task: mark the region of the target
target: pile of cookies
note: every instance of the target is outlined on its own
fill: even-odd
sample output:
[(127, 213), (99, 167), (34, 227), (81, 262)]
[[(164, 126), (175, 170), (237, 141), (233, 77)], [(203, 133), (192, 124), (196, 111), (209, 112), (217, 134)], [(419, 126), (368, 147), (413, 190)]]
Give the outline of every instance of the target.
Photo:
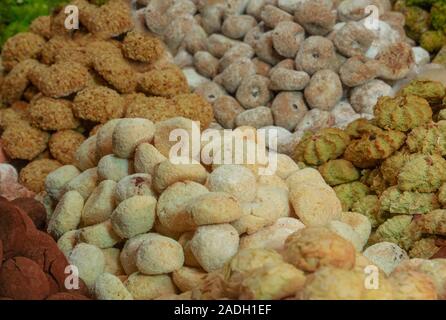
[(392, 83), (407, 76), (416, 65), (422, 65), (429, 62), (429, 52), (419, 47), (413, 48), (414, 42), (406, 37), (403, 14), (392, 10), (391, 0), (349, 0), (339, 1), (325, 0), (283, 1), (271, 0), (197, 1), (183, 0), (177, 1), (151, 0), (142, 2), (143, 6), (137, 13), (146, 23), (147, 29), (161, 37), (175, 57), (175, 61), (184, 71), (195, 91), (212, 103), (216, 119), (221, 126), (228, 129), (245, 125), (259, 128), (272, 126), (289, 140), (297, 143), (306, 130), (316, 130), (326, 127), (344, 127), (358, 118), (371, 118), (378, 98), (392, 93)]
[(1, 144), (9, 160), (20, 169), (20, 182), (30, 190), (37, 193), (43, 191), (45, 178), (48, 173), (66, 164), (73, 164), (75, 151), (90, 134), (94, 134), (102, 124), (112, 119), (126, 117), (142, 117), (157, 121), (177, 116), (184, 116), (201, 122), (204, 129), (213, 121), (212, 107), (197, 94), (191, 94), (186, 78), (178, 67), (174, 65), (162, 42), (154, 36), (136, 31), (128, 0), (112, 0), (100, 6), (81, 0), (71, 2), (80, 9), (80, 30), (67, 30), (64, 25), (66, 15), (63, 8), (51, 16), (40, 17), (33, 22), (28, 32), (20, 33), (10, 38), (3, 46), (1, 56), (4, 69), (0, 76), (0, 99), (3, 104), (0, 113)]

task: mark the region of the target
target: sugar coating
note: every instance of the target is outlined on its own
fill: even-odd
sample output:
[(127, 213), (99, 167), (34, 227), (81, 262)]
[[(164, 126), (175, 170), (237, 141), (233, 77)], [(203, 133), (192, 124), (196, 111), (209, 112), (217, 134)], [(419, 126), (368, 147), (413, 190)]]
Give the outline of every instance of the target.
[(388, 80), (396, 80), (401, 79), (408, 75), (408, 74), (415, 63), (415, 60), (411, 46), (403, 42), (399, 42), (389, 46), (384, 50), (377, 55), (376, 59), (381, 65), (380, 71), (380, 75), (383, 79)]
[(281, 56), (274, 50), (273, 37), (273, 30), (263, 33), (260, 32), (256, 35), (252, 35), (254, 39), (252, 45), (254, 49), (257, 56), (264, 61), (272, 65), (275, 65), (280, 62)]
[(190, 267), (201, 268), (200, 264), (195, 257), (192, 251), (191, 246), (191, 241), (194, 235), (194, 231), (184, 232), (178, 239), (178, 242), (182, 245), (185, 259), (184, 261), (184, 265)]
[(120, 262), (126, 275), (130, 275), (138, 271), (136, 264), (136, 254), (138, 249), (142, 242), (150, 237), (150, 234), (141, 234), (130, 239), (126, 242), (120, 254)]
[(216, 119), (223, 127), (227, 129), (231, 129), (235, 128), (236, 122), (236, 117), (245, 110), (241, 106), (237, 100), (229, 96), (223, 96), (218, 98), (214, 101), (213, 106), (214, 115)]
[(323, 37), (319, 36), (311, 36), (305, 40), (302, 44), (300, 49), (297, 54), (295, 62), (299, 69), (306, 72), (310, 75), (312, 75), (318, 71), (326, 69), (330, 69), (333, 65), (335, 61), (336, 54), (334, 45), (331, 41)]
[(299, 138), (298, 143), (303, 136), (306, 131), (315, 132), (322, 129), (332, 127), (335, 123), (335, 116), (331, 113), (333, 112), (321, 110), (316, 108), (309, 110), (298, 124), (296, 128), (295, 134), (297, 134)]
[(365, 113), (373, 114), (373, 110), (379, 98), (379, 97), (391, 95), (392, 90), (391, 86), (390, 86), (383, 81), (375, 79), (363, 85), (357, 87), (352, 90), (351, 97), (350, 101), (355, 111)]
[(114, 119), (109, 121), (101, 127), (98, 131), (96, 135), (97, 138), (96, 143), (97, 153), (100, 158), (113, 153), (113, 143), (112, 141), (113, 133), (117, 125), (120, 121), (120, 119)]
[(119, 181), (116, 188), (116, 193), (117, 201), (121, 202), (125, 200), (134, 196), (153, 196), (152, 185), (152, 179), (151, 175), (142, 173), (143, 174), (136, 174), (128, 176)]
[(293, 21), (293, 16), (286, 12), (272, 5), (265, 5), (262, 10), (260, 14), (260, 19), (264, 22), (266, 26), (273, 29), (274, 28), (281, 22), (286, 21)]
[(280, 91), (296, 91), (303, 90), (307, 86), (310, 81), (310, 76), (305, 72), (301, 71), (297, 71), (278, 67), (271, 70), (270, 75), (270, 81), (271, 79), (270, 88), (271, 90)]
[(238, 219), (242, 216), (242, 210), (237, 200), (232, 196), (228, 194), (220, 192), (210, 192), (197, 197), (190, 203), (187, 209), (191, 216), (195, 224), (199, 226), (202, 225), (229, 223)]
[(78, 235), (80, 242), (84, 242), (95, 246), (101, 249), (111, 248), (115, 245), (121, 240), (120, 236), (116, 234), (112, 227), (112, 224), (110, 220), (108, 220), (101, 223), (91, 226), (80, 229)]
[(301, 45), (304, 40), (305, 36), (305, 30), (298, 24), (291, 21), (281, 21), (275, 26), (272, 37), (274, 49), (281, 55), (288, 58), (294, 58), (299, 50)]
[(186, 181), (192, 181), (204, 184), (206, 181), (208, 174), (204, 166), (199, 163), (185, 164), (174, 164), (169, 160), (165, 160), (158, 165), (155, 169), (154, 174), (154, 179), (153, 183), (155, 190), (160, 193), (173, 184), (177, 182)]
[(97, 136), (93, 135), (87, 139), (81, 144), (76, 152), (75, 157), (75, 164), (80, 170), (84, 171), (88, 169), (96, 167), (99, 160), (98, 158), (96, 146), (97, 142)]
[(305, 28), (307, 32), (313, 35), (325, 35), (330, 32), (333, 28), (336, 22), (336, 11), (332, 11), (332, 3), (327, 4), (323, 2), (317, 2), (313, 3), (306, 1), (300, 4), (298, 11), (296, 9), (295, 15), (295, 19)]
[(243, 79), (256, 74), (256, 68), (254, 64), (250, 59), (246, 58), (242, 58), (224, 69), (225, 70), (214, 78), (216, 83), (222, 86), (226, 89), (228, 93), (236, 93)]
[(109, 273), (103, 273), (96, 279), (94, 287), (94, 292), (97, 299), (102, 300), (133, 300), (133, 297), (124, 285), (119, 278)]
[(379, 63), (373, 60), (364, 59), (363, 57), (359, 56), (354, 56), (346, 61), (340, 68), (340, 78), (344, 84), (350, 87), (355, 87), (364, 84), (377, 77), (379, 73)]
[(254, 55), (254, 51), (252, 47), (247, 44), (243, 43), (237, 43), (227, 50), (223, 56), (219, 61), (218, 67), (218, 71), (221, 72), (223, 71), (233, 63), (241, 59), (246, 58), (251, 59)]
[(86, 170), (75, 177), (65, 184), (63, 188), (63, 192), (74, 191), (72, 190), (79, 192), (84, 199), (88, 199), (88, 198), (92, 193), (98, 184), (99, 182), (99, 177), (97, 172), (97, 168), (92, 168)]
[(253, 58), (252, 61), (255, 67), (256, 73), (263, 76), (268, 76), (269, 73), (272, 68), (271, 65), (265, 62), (258, 58)]
[(251, 234), (261, 229), (262, 228), (272, 224), (278, 219), (284, 217), (288, 217), (290, 214), (290, 208), (288, 196), (288, 190), (284, 190), (283, 188), (267, 185), (259, 185), (257, 189), (256, 197), (253, 202), (244, 205), (244, 215), (238, 220), (233, 223), (233, 225), (241, 235), (245, 233)]
[(113, 149), (113, 153), (119, 157), (124, 158), (128, 158), (132, 157), (135, 149), (141, 142), (151, 142), (155, 131), (155, 127), (153, 123), (149, 120), (137, 118), (135, 119), (122, 119), (116, 126), (113, 132), (112, 139)]
[(228, 16), (222, 25), (222, 33), (226, 36), (233, 39), (239, 39), (244, 37), (249, 30), (257, 24), (256, 19), (249, 15), (238, 15), (233, 16)]
[(278, 154), (278, 159), (276, 175), (285, 181), (295, 172), (300, 170), (299, 166), (288, 156), (284, 154)]
[(170, 294), (174, 294), (176, 291), (175, 285), (173, 283), (169, 275), (145, 275), (137, 272), (130, 275), (124, 284), (127, 289), (131, 294), (135, 300), (149, 300), (157, 298), (163, 295)]
[(388, 275), (392, 273), (395, 268), (403, 261), (409, 259), (407, 253), (397, 245), (393, 243), (387, 242), (381, 242), (367, 248), (363, 253), (365, 257), (366, 257), (376, 265)]
[(106, 3), (99, 7), (94, 5), (85, 3), (82, 7), (86, 11), (84, 18), (88, 21), (81, 20), (88, 30), (94, 34), (104, 38), (114, 37), (127, 32), (133, 28), (134, 24), (130, 12), (131, 9), (128, 3), (121, 1), (112, 1), (107, 3)]
[(46, 177), (45, 182), (45, 188), (51, 197), (58, 200), (61, 196), (63, 191), (62, 191), (66, 184), (76, 177), (81, 173), (75, 166), (71, 165), (66, 165), (52, 172)]
[(184, 182), (178, 182), (173, 184), (164, 191), (159, 198), (157, 208), (157, 216), (161, 224), (169, 230), (178, 231), (187, 231), (194, 230), (196, 226), (190, 214), (186, 210), (190, 201), (199, 196), (210, 192), (206, 187), (198, 183), (190, 181), (186, 181)]
[(80, 243), (74, 248), (68, 258), (70, 264), (74, 265), (78, 268), (79, 272), (79, 276), (85, 283), (90, 290), (94, 289), (94, 284), (97, 278), (104, 272), (105, 264), (105, 259), (102, 251), (98, 248), (92, 245), (84, 243)]
[(372, 31), (366, 28), (365, 26), (358, 22), (348, 22), (337, 31), (334, 37), (334, 43), (339, 51), (347, 57), (351, 57), (357, 55), (365, 54), (372, 44), (374, 39), (374, 35)]
[(356, 1), (352, 0), (348, 0), (346, 1), (342, 1), (338, 7), (338, 12), (341, 21), (346, 21), (353, 20), (357, 21), (360, 20), (366, 16), (365, 7), (369, 4), (369, 0), (362, 0)]
[(112, 274), (116, 276), (120, 276), (125, 275), (125, 273), (123, 269), (121, 264), (120, 259), (121, 250), (117, 248), (109, 248), (105, 249), (101, 249), (104, 255), (106, 263), (105, 264), (105, 268), (104, 272)]
[(322, 185), (317, 182), (305, 183), (298, 185), (293, 184), (290, 188), (290, 200), (296, 214), (306, 226), (321, 226), (331, 221), (339, 218), (342, 211), (342, 206), (334, 191), (330, 187)]
[(213, 78), (218, 74), (219, 60), (206, 51), (199, 51), (195, 53), (194, 58), (194, 66), (198, 73), (208, 78)]
[(116, 182), (111, 180), (104, 180), (97, 186), (89, 197), (86, 201), (82, 213), (82, 223), (84, 226), (88, 226), (103, 222), (109, 219), (115, 207), (116, 203), (115, 194), (116, 186)]
[(155, 198), (151, 196), (136, 195), (121, 202), (113, 212), (111, 216), (111, 223), (114, 231), (122, 238), (130, 239), (140, 234), (146, 233), (152, 229), (155, 218), (156, 211), (155, 211), (157, 202)]
[(310, 107), (314, 108), (318, 108), (322, 110), (331, 110), (341, 99), (343, 94), (342, 89), (342, 85), (338, 75), (334, 72), (330, 70), (322, 70), (315, 73), (312, 77), (308, 85), (305, 90), (305, 97)]
[(56, 208), (48, 224), (48, 232), (57, 238), (59, 238), (66, 233), (73, 230), (77, 229), (80, 223), (82, 214), (82, 210), (84, 205), (84, 199), (77, 191), (71, 191), (66, 193), (61, 199)]
[(235, 119), (235, 123), (237, 127), (245, 126), (249, 126), (258, 129), (266, 126), (273, 125), (274, 119), (270, 108), (260, 106), (255, 108), (244, 111), (237, 115)]
[(297, 126), (304, 117), (308, 111), (308, 107), (305, 101), (302, 93), (298, 92), (280, 92), (275, 98), (272, 103), (271, 108), (273, 115), (275, 124), (286, 129), (291, 131), (295, 130)]
[(215, 192), (226, 192), (237, 198), (240, 202), (249, 202), (254, 200), (256, 193), (256, 180), (254, 174), (248, 169), (239, 165), (223, 165), (212, 172), (209, 176), (207, 183), (209, 190)]
[(315, 169), (311, 168), (305, 168), (301, 170), (296, 170), (293, 174), (289, 175), (286, 181), (287, 184), (290, 190), (295, 187), (299, 187), (300, 184), (311, 184), (323, 187), (327, 185), (324, 180), (324, 179), (320, 173)]
[(148, 238), (142, 242), (137, 251), (136, 258), (136, 266), (141, 273), (148, 275), (156, 275), (170, 273), (182, 267), (184, 263), (184, 254), (181, 245), (173, 239), (156, 234), (151, 234)]
[(216, 57), (220, 58), (223, 57), (226, 52), (237, 43), (237, 42), (229, 38), (222, 35), (216, 34), (212, 34), (214, 35), (209, 36), (207, 40), (207, 48), (210, 53)]
[(79, 231), (77, 230), (73, 230), (67, 232), (58, 239), (57, 244), (58, 247), (67, 258), (69, 256), (71, 252), (78, 243), (78, 235)]
[(182, 71), (187, 80), (189, 87), (192, 91), (194, 90), (203, 84), (209, 82), (209, 80), (205, 77), (199, 74), (194, 68), (190, 67), (186, 68), (183, 68)]
[(154, 146), (148, 143), (141, 143), (136, 149), (135, 153), (134, 162), (135, 172), (149, 174), (153, 176), (155, 168), (157, 165), (166, 160), (166, 157), (161, 154)]
[(127, 159), (123, 159), (118, 157), (114, 155), (108, 155), (99, 160), (97, 168), (99, 177), (102, 180), (112, 180), (118, 182), (123, 178), (128, 175), (133, 173), (133, 168), (132, 163)]
[[(200, 226), (195, 233), (191, 241), (191, 250), (203, 269), (209, 272), (219, 269), (235, 255), (238, 249), (239, 243), (239, 236), (237, 230), (229, 224), (222, 224), (218, 225)], [(226, 243), (224, 247), (221, 246), (222, 243)]]

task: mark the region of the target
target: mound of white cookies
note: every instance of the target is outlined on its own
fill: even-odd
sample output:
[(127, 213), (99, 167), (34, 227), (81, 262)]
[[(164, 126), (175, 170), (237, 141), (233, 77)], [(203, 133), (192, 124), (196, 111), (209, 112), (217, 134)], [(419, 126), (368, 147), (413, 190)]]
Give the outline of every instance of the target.
[[(78, 268), (79, 276), (86, 284), (95, 298), (107, 300), (140, 299), (201, 299), (224, 298), (245, 299), (320, 298), (322, 293), (313, 288), (325, 279), (313, 276), (327, 268), (338, 270), (354, 278), (367, 260), (361, 253), (370, 236), (371, 225), (366, 217), (356, 213), (343, 213), (341, 204), (332, 188), (326, 184), (317, 170), (310, 168), (301, 169), (290, 157), (276, 153), (277, 168), (272, 176), (258, 173), (265, 163), (207, 164), (194, 160), (184, 164), (175, 164), (170, 158), (170, 152), (178, 141), (172, 141), (170, 133), (175, 129), (182, 129), (192, 133), (193, 122), (185, 118), (173, 118), (156, 124), (144, 119), (117, 119), (107, 123), (81, 145), (76, 154), (76, 165), (66, 165), (51, 173), (46, 180), (48, 219), (48, 233), (58, 240), (58, 245), (73, 266)], [(372, 250), (367, 258), (389, 274), (398, 265), (390, 263), (399, 252), (387, 249), (388, 257), (380, 255), (383, 250)], [(261, 148), (256, 138), (243, 141)], [(210, 144), (199, 142), (201, 151)], [(228, 149), (224, 142), (220, 147), (222, 151)], [(361, 291), (359, 298), (369, 298)]]

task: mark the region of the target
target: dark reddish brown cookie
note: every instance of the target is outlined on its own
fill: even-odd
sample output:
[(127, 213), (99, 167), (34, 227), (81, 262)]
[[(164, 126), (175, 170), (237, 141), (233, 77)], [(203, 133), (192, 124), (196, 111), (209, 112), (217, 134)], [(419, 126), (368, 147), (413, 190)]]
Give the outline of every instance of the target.
[(44, 231), (46, 224), (46, 209), (41, 203), (36, 200), (32, 198), (18, 198), (10, 202), (21, 209), (30, 217), (37, 229)]
[(0, 239), (3, 243), (4, 259), (8, 259), (17, 255), (23, 248), (27, 241), (27, 237), (37, 231), (36, 230), (33, 221), (24, 213), (13, 205), (7, 202), (0, 201)]
[(0, 268), (2, 267), (3, 257), (3, 243), (1, 239), (0, 241)]
[(52, 237), (45, 233), (40, 231), (38, 231), (28, 236), (26, 243), (24, 245), (20, 255), (28, 258), (34, 261), (46, 272), (51, 274), (51, 270), (56, 262), (60, 261), (60, 269), (64, 269), (62, 265), (66, 266), (68, 263), (65, 257), (62, 253), (57, 246), (57, 244)]
[[(68, 265), (68, 261), (57, 245), (54, 239), (46, 233), (38, 231), (28, 238), (28, 240), (20, 254), (36, 262), (48, 276), (52, 278), (52, 283), (58, 285), (59, 291), (64, 292), (68, 290), (65, 287), (65, 279), (69, 274), (65, 274), (65, 270)], [(81, 294), (85, 294), (88, 291), (84, 283), (80, 280), (80, 289), (71, 291)]]
[(441, 248), (440, 249), (435, 255), (433, 255), (431, 259), (446, 259), (446, 246)]
[(49, 296), (50, 296), (59, 292), (60, 290), (59, 285), (55, 279), (52, 276), (47, 273), (45, 274), (46, 276), (48, 281), (49, 287)]
[(47, 300), (89, 300), (89, 298), (85, 297), (85, 296), (73, 293), (61, 292), (62, 293), (57, 293), (47, 298)]
[(9, 297), (16, 300), (42, 300), (47, 298), (50, 291), (48, 281), (46, 275), (34, 261), (24, 257), (16, 257), (5, 261), (0, 271), (0, 296)]

